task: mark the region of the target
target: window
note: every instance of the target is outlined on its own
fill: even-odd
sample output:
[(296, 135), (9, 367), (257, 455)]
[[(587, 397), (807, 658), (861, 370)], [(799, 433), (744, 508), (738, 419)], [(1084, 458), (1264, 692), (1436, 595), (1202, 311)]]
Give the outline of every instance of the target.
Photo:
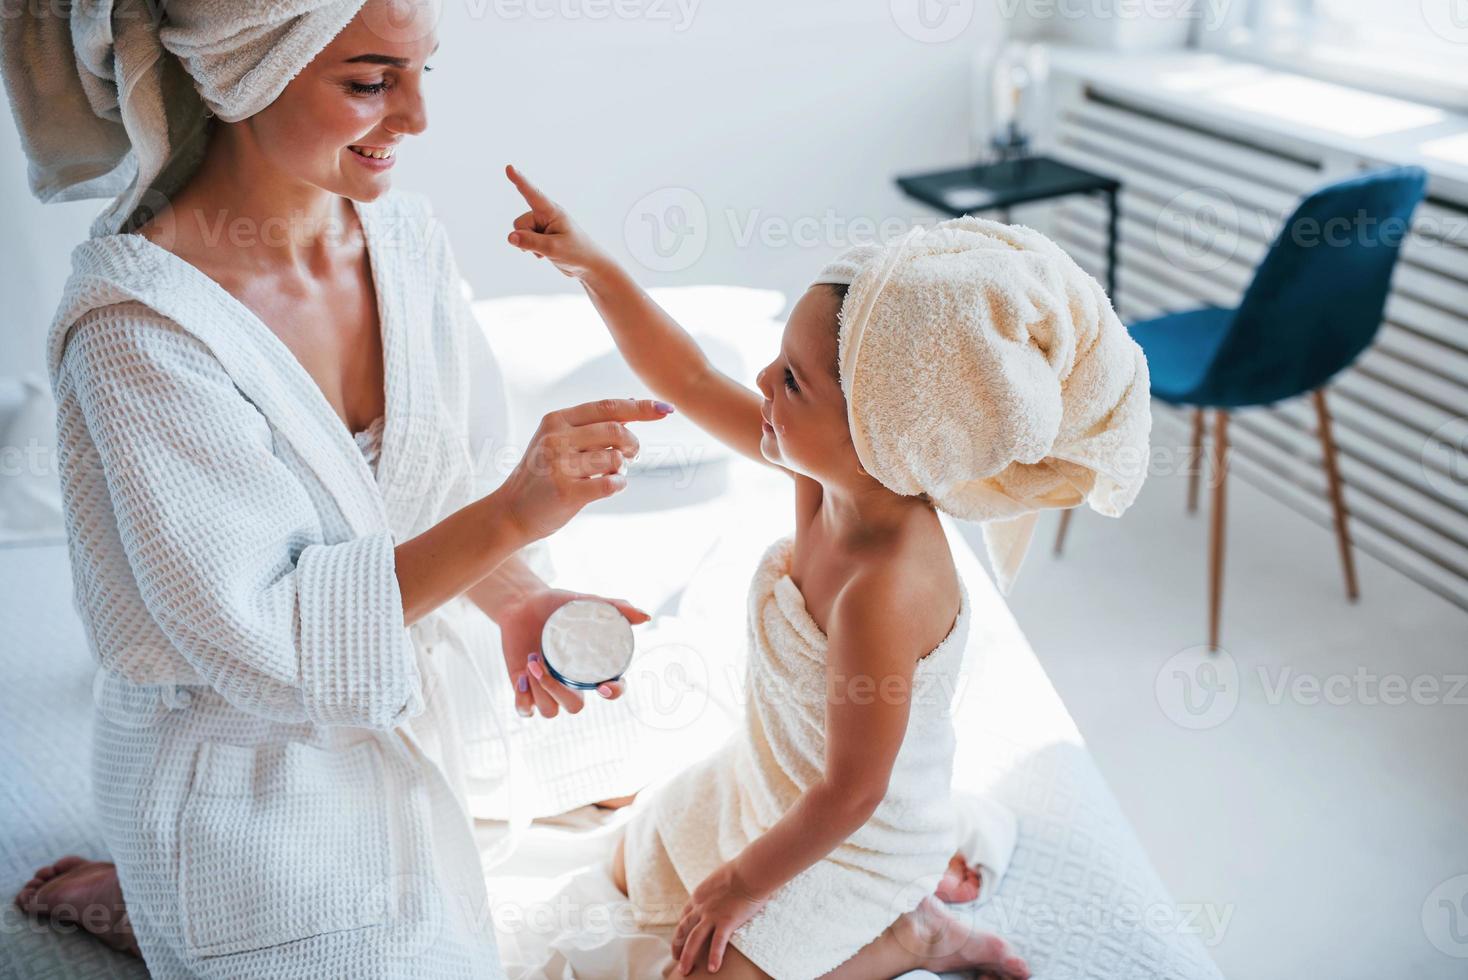
[(1458, 109), (1468, 109), (1468, 0), (1245, 0), (1228, 5), (1224, 20), (1201, 33), (1201, 45), (1283, 69)]

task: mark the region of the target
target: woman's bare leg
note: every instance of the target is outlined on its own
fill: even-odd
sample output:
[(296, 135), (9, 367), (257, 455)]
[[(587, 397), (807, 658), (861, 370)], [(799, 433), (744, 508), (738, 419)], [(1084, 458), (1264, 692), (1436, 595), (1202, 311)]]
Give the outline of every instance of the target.
[(636, 792), (625, 796), (611, 798), (604, 800), (595, 802), (593, 805), (601, 809), (612, 810), (617, 810), (630, 805), (634, 802), (637, 796)]
[(66, 856), (49, 866), (40, 869), (15, 897), (16, 906), (36, 918), (48, 918), (58, 923), (77, 925), (115, 950), (135, 956), (140, 954), (124, 901), (115, 867), (112, 863), (91, 861), (75, 856)]
[(624, 896), (629, 895), (626, 873), (625, 854), (625, 834), (618, 837), (614, 852), (611, 873), (614, 884)]

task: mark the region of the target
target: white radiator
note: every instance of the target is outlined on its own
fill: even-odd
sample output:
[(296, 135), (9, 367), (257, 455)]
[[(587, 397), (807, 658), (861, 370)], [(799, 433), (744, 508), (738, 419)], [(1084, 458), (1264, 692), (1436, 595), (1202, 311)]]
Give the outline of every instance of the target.
[[(1355, 545), (1468, 609), (1468, 473), (1464, 473), (1468, 408), (1468, 202), (1430, 197), (1418, 210), (1394, 278), (1383, 327), (1371, 349), (1327, 387)], [(1206, 123), (1131, 105), (1121, 96), (1080, 87), (1060, 101), (1052, 148), (1055, 155), (1121, 180), (1118, 267), (1118, 313), (1128, 321), (1207, 304), (1235, 305), (1279, 226), (1301, 196), (1322, 183), (1374, 165), (1372, 161), (1284, 152), (1209, 129)], [(1304, 398), (1267, 408), (1242, 410), (1233, 415), (1231, 473), (1255, 484), (1325, 526), (1332, 524), (1313, 406)], [(1105, 282), (1106, 206), (1098, 199), (1072, 198), (1057, 206), (1054, 236), (1087, 270)], [(1157, 445), (1187, 446), (1191, 412), (1155, 402)], [(1223, 217), (1216, 234), (1209, 234), (1209, 213)], [(1333, 547), (1315, 560), (1336, 563)]]

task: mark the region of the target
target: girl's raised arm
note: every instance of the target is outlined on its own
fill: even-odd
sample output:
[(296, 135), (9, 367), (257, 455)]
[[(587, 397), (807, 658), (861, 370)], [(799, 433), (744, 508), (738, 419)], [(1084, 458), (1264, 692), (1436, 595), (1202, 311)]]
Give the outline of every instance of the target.
[(565, 212), (511, 166), (505, 172), (531, 208), (516, 219), (509, 243), (553, 263), (562, 273), (581, 282), (630, 367), (657, 397), (671, 403), (700, 427), (745, 456), (772, 466), (759, 450), (762, 436), (761, 395), (715, 369), (693, 339), (637, 283), (570, 220)]

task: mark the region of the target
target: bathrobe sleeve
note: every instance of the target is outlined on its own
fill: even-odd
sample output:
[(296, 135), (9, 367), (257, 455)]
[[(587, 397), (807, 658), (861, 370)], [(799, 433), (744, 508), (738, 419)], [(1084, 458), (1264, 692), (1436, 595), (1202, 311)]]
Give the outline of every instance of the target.
[(324, 543), (319, 512), (305, 486), (273, 450), (274, 434), (259, 410), (235, 387), (225, 369), (204, 345), (170, 319), (132, 302), (94, 310), (74, 326), (59, 370), (60, 383), (72, 386), (103, 473), (120, 540), (146, 607), (164, 634), (205, 681), (238, 708), (276, 720), (385, 729), (422, 710), (421, 686), (395, 573), (394, 544), (387, 530), (339, 543)]

